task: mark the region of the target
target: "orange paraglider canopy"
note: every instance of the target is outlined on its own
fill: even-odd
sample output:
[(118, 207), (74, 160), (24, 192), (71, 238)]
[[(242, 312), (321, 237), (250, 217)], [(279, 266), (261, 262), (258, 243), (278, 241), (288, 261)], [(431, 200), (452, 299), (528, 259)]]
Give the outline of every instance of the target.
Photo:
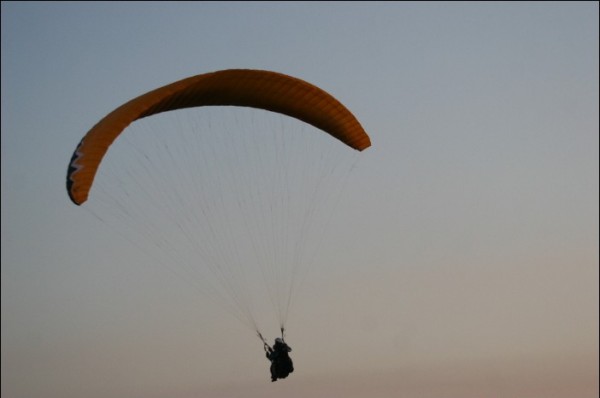
[(358, 121), (348, 109), (333, 97), (321, 89), (302, 80), (275, 72), (257, 70), (231, 69), (193, 76), (167, 85), (144, 94), (120, 106), (97, 123), (83, 138), (77, 147), (69, 164), (67, 179), (67, 188), (69, 196), (75, 204), (80, 205), (86, 201), (99, 165), (111, 144), (127, 126), (136, 120), (163, 112), (180, 109), (212, 105), (225, 106), (238, 106), (258, 108), (291, 116), (314, 126), (333, 136), (352, 148), (361, 151), (371, 146), (370, 139)]

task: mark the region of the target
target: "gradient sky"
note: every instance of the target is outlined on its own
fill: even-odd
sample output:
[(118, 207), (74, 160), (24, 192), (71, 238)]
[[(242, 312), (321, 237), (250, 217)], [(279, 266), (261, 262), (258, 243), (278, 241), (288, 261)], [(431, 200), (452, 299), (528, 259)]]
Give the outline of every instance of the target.
[[(1, 107), (2, 243), (2, 396), (7, 398), (204, 397), (392, 397), (596, 397), (598, 393), (598, 185), (599, 31), (597, 2), (505, 3), (404, 3), (202, 2), (136, 3), (1, 2), (2, 33)], [(186, 290), (178, 279), (131, 258), (106, 255), (128, 249), (71, 204), (64, 189), (66, 167), (76, 143), (91, 126), (119, 104), (153, 88), (192, 75), (227, 68), (269, 69), (296, 76), (324, 88), (352, 109), (372, 138), (373, 147), (362, 153), (320, 261), (328, 266), (310, 275), (287, 327), (297, 371), (288, 380), (271, 384), (259, 341), (235, 320)]]

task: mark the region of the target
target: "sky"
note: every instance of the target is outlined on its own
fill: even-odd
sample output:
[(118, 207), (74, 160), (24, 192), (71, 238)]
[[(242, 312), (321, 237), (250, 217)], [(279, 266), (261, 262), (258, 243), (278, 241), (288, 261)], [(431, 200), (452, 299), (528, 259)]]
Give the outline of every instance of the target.
[[(362, 397), (596, 397), (598, 393), (598, 232), (599, 30), (597, 2), (418, 2), (1, 2), (1, 265), (1, 394), (6, 398), (137, 397)], [(132, 247), (69, 201), (64, 187), (67, 164), (77, 143), (92, 125), (120, 104), (147, 91), (185, 77), (228, 68), (264, 69), (285, 73), (313, 83), (335, 96), (353, 112), (370, 136), (373, 146), (361, 153), (332, 220), (326, 240), (295, 301), (286, 326), (296, 370), (288, 379), (271, 384), (261, 344), (249, 329), (193, 291), (180, 279), (140, 257)], [(267, 330), (270, 340), (278, 330)]]

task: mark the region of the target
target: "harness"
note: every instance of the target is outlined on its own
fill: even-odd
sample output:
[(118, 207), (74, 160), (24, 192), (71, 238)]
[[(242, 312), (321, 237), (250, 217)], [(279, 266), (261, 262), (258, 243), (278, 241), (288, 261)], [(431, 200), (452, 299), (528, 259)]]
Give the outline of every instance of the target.
[[(272, 347), (267, 343), (266, 339), (262, 336), (261, 332), (257, 330), (257, 335), (262, 342), (264, 351), (268, 353), (273, 351)], [(282, 341), (285, 343), (285, 329), (282, 325), (280, 329)]]

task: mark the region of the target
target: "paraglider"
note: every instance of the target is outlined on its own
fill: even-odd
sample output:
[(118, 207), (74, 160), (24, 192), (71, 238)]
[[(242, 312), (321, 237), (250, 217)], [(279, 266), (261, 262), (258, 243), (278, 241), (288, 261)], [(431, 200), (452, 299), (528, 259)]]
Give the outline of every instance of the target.
[(370, 139), (356, 118), (340, 102), (324, 91), (302, 80), (278, 73), (268, 71), (233, 69), (199, 75), (175, 82), (144, 94), (122, 105), (106, 116), (92, 128), (80, 142), (72, 157), (67, 174), (67, 190), (71, 200), (79, 206), (86, 201), (98, 167), (108, 148), (117, 137), (128, 125), (136, 120), (163, 112), (179, 109), (215, 105), (237, 106), (258, 108), (288, 115), (310, 124), (335, 137), (354, 149), (361, 151), (370, 146)]
[(282, 337), (277, 337), (272, 348), (265, 343), (266, 358), (271, 362), (270, 370), (271, 374), (271, 381), (273, 382), (279, 379), (285, 379), (288, 375), (294, 371), (293, 362), (289, 355), (292, 350), (287, 344)]
[[(370, 139), (357, 119), (344, 105), (323, 90), (302, 80), (276, 72), (242, 69), (232, 69), (203, 74), (183, 79), (151, 91), (121, 105), (94, 125), (77, 145), (68, 166), (66, 186), (70, 200), (78, 206), (104, 195), (105, 209), (91, 211), (99, 220), (113, 219), (118, 232), (141, 248), (149, 247), (149, 257), (175, 271), (227, 309), (261, 337), (270, 366), (272, 381), (286, 378), (294, 369), (283, 334), (288, 311), (297, 287), (299, 270), (310, 262), (327, 224), (323, 215), (330, 213), (354, 164), (352, 159), (340, 167), (341, 160), (349, 152), (362, 151), (370, 146)], [(111, 168), (108, 149), (136, 121), (150, 116), (219, 106), (250, 108), (305, 123), (321, 133), (318, 137), (304, 129), (298, 133), (251, 126), (220, 143), (216, 129), (212, 123), (197, 127), (204, 119), (193, 122), (192, 133), (182, 132), (180, 141), (176, 126), (170, 125), (153, 136), (146, 131), (124, 156), (123, 164), (114, 165), (119, 175), (92, 193), (103, 177), (99, 166)], [(282, 335), (271, 348), (262, 337), (248, 286), (253, 279), (263, 280), (277, 313)], [(161, 137), (166, 143), (152, 145), (155, 157), (143, 153), (142, 144)], [(235, 116), (236, 129), (248, 127)], [(177, 167), (172, 174), (161, 175), (167, 167)], [(303, 139), (316, 140), (316, 144), (306, 145), (299, 143)], [(138, 171), (127, 169), (137, 162), (142, 163)], [(335, 138), (325, 145), (321, 140), (329, 136)], [(184, 149), (172, 150), (177, 143)], [(215, 276), (210, 280), (204, 270)], [(340, 151), (339, 156), (326, 151)]]
[(276, 337), (272, 347), (269, 345), (260, 332), (257, 332), (258, 337), (262, 340), (266, 358), (270, 361), (271, 365), (270, 364), (271, 381), (274, 382), (278, 380), (287, 378), (294, 370), (293, 362), (289, 355), (292, 350), (290, 346), (284, 341), (284, 328), (281, 328), (281, 337)]

